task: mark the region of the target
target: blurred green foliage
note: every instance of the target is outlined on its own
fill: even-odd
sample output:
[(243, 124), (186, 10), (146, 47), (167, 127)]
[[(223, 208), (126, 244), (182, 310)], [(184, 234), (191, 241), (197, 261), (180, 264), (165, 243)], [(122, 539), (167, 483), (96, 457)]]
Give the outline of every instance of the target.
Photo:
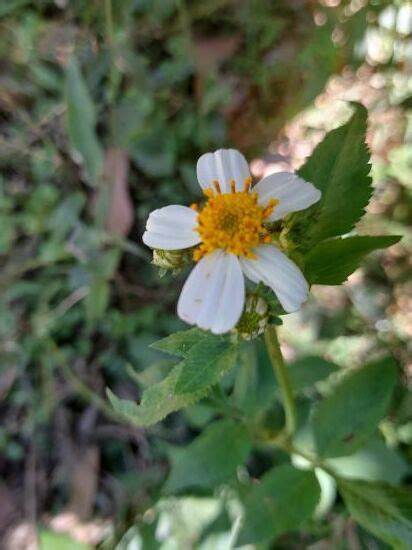
[[(110, 2), (9, 0), (0, 5), (0, 265), (0, 368), (0, 471), (6, 487), (17, 488), (12, 505), (20, 511), (32, 461), (35, 457), (37, 519), (41, 522), (44, 512), (58, 513), (83, 490), (74, 478), (72, 464), (91, 447), (98, 449), (100, 466), (84, 475), (96, 480), (92, 503), (78, 514), (85, 520), (92, 515), (111, 517), (115, 526), (105, 545), (131, 549), (133, 541), (144, 540), (147, 548), (166, 547), (165, 539), (205, 549), (228, 543), (238, 504), (229, 487), (200, 499), (199, 493), (176, 500), (160, 496), (167, 477), (179, 486), (178, 472), (168, 467), (177, 463), (176, 445), (191, 441), (215, 416), (208, 403), (196, 404), (147, 432), (123, 425), (106, 400), (103, 389), (108, 386), (124, 397), (136, 400), (143, 389), (163, 379), (174, 364), (148, 344), (184, 326), (173, 312), (179, 283), (156, 277), (140, 238), (148, 212), (167, 203), (191, 203), (198, 195), (194, 166), (200, 153), (229, 144), (241, 148), (247, 156), (260, 155), (288, 120), (317, 97), (330, 76), (349, 66), (355, 69), (365, 60), (359, 46), (369, 28), (387, 33), (378, 18), (392, 4), (385, 1), (363, 2), (354, 10), (353, 2), (259, 1), (116, 0), (110, 18)], [(384, 330), (375, 337), (373, 328), (394, 295), (407, 282), (404, 255), (388, 257), (386, 272), (375, 257), (366, 271), (366, 283), (351, 289), (352, 306), (309, 305), (298, 325), (284, 335), (299, 357), (327, 355), (334, 363), (314, 362), (321, 374), (315, 378), (310, 362), (299, 388), (299, 407), (305, 411), (307, 395), (319, 395), (337, 365), (359, 364), (370, 349), (390, 348), (402, 363), (406, 357), (404, 328)], [(379, 221), (385, 232), (403, 232), (410, 216), (410, 145), (395, 145), (377, 166), (378, 176), (391, 182), (393, 192)], [(234, 395), (236, 406), (253, 415), (267, 413), (270, 426), (279, 422), (280, 408), (273, 400), (270, 372), (260, 347), (247, 348), (255, 370), (236, 377)], [(119, 147), (128, 156), (127, 199), (136, 219), (128, 235), (107, 229), (112, 200), (105, 161), (107, 150)], [(381, 430), (391, 449), (378, 463), (386, 461), (405, 471), (404, 458), (411, 458), (411, 401), (399, 385), (392, 413)], [(339, 502), (325, 523), (307, 521), (301, 534), (285, 535), (279, 548), (340, 539), (346, 517)], [(248, 471), (238, 470), (237, 489), (243, 491), (249, 479), (264, 473), (274, 460), (281, 465), (285, 457), (259, 448), (250, 459)], [(402, 63), (391, 56), (375, 70), (403, 73)], [(248, 385), (256, 384), (256, 404), (247, 400)], [(210, 396), (216, 406), (228, 407), (220, 394)], [(366, 544), (372, 539), (359, 528), (357, 537)], [(376, 478), (397, 483), (383, 472)], [(190, 444), (195, 456), (201, 440)], [(406, 98), (390, 97), (391, 106)], [(260, 379), (252, 377), (260, 363)], [(382, 456), (375, 448), (371, 452), (374, 458)], [(384, 39), (395, 40), (391, 30)]]

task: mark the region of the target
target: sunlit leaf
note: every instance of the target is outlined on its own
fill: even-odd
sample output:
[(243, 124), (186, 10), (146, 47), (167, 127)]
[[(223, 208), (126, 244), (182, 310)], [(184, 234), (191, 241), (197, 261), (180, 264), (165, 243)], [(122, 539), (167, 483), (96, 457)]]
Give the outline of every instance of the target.
[(400, 236), (354, 236), (343, 239), (341, 238), (324, 241), (313, 247), (305, 257), (305, 262), (304, 272), (309, 283), (315, 284), (338, 285), (345, 281), (347, 277), (357, 269), (366, 255), (375, 250), (388, 247), (398, 242), (401, 238)]
[(317, 243), (328, 238), (348, 233), (362, 216), (372, 194), (368, 148), (365, 142), (367, 119), (367, 111), (361, 104), (354, 104), (355, 112), (349, 121), (344, 125), (330, 132), (325, 138), (315, 149), (311, 156), (298, 172), (301, 177), (315, 185), (322, 193), (322, 199), (306, 211), (295, 214), (291, 220), (291, 235), (302, 250), (308, 250)]

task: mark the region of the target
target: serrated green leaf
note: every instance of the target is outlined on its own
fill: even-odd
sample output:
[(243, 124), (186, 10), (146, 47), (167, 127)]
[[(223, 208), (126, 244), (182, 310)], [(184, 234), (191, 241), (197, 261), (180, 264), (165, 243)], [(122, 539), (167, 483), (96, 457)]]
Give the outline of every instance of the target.
[(298, 172), (301, 177), (315, 185), (322, 193), (322, 199), (306, 211), (297, 213), (292, 216), (290, 222), (290, 235), (299, 246), (302, 251), (308, 250), (322, 240), (348, 233), (362, 216), (372, 194), (371, 179), (368, 175), (370, 170), (368, 149), (365, 140), (367, 121), (367, 111), (361, 104), (354, 104), (355, 112), (349, 121), (344, 125), (328, 133), (324, 140), (317, 146), (311, 156)]
[(181, 364), (182, 367), (176, 382), (175, 390), (176, 394), (188, 394), (199, 391), (205, 390), (217, 382), (224, 373), (234, 367), (237, 356), (237, 346), (231, 343), (228, 339), (217, 337), (212, 339), (206, 339), (199, 342), (192, 347)]
[(212, 339), (217, 337), (205, 331), (195, 328), (177, 332), (153, 343), (149, 346), (155, 349), (161, 351), (174, 355), (185, 357), (194, 345), (203, 340)]
[[(164, 489), (168, 492), (174, 492), (193, 487), (209, 489), (216, 487), (234, 475), (237, 466), (245, 461), (251, 449), (251, 442), (246, 428), (240, 423), (230, 419), (223, 419), (208, 426), (203, 433), (184, 449), (174, 449), (171, 453), (172, 468)], [(225, 444), (229, 441), (230, 445)]]
[(115, 411), (124, 417), (132, 424), (138, 426), (148, 426), (157, 423), (169, 414), (182, 408), (200, 399), (207, 393), (207, 389), (191, 394), (184, 394), (176, 395), (174, 391), (175, 385), (182, 368), (182, 363), (174, 367), (170, 374), (161, 382), (153, 385), (145, 391), (140, 404), (127, 400), (120, 399), (108, 389), (107, 391), (108, 397)]
[(328, 396), (316, 405), (311, 421), (317, 453), (322, 457), (344, 456), (353, 453), (364, 441), (370, 437), (387, 410), (397, 378), (396, 364), (393, 358), (385, 358), (358, 369), (351, 371), (336, 384)]
[(299, 525), (313, 514), (320, 497), (320, 486), (313, 471), (305, 471), (296, 469), (290, 465), (286, 464), (274, 468), (264, 475), (259, 485), (253, 488), (246, 499), (244, 520), (238, 536), (237, 545), (265, 543), (286, 532), (298, 529)]
[(358, 523), (373, 534), (397, 550), (409, 550), (412, 545), (412, 493), (408, 490), (392, 486), (383, 482), (377, 483), (357, 480), (351, 481), (340, 479), (338, 483), (338, 488), (351, 514)]
[(308, 252), (304, 260), (304, 270), (306, 278), (310, 284), (318, 284), (335, 285), (340, 284), (345, 281), (347, 277), (357, 269), (365, 256), (375, 250), (388, 247), (394, 244), (400, 240), (402, 236), (352, 236), (354, 237), (341, 238), (324, 241), (318, 244)]
[[(217, 382), (224, 373), (234, 366), (237, 353), (237, 346), (231, 343), (229, 339), (204, 333), (208, 336), (199, 341), (196, 335), (197, 343), (189, 346), (189, 341), (193, 343), (192, 334), (186, 340), (180, 336), (174, 341), (167, 338), (160, 342), (161, 346), (157, 347), (156, 342), (154, 347), (176, 353), (178, 351), (187, 355), (178, 365), (177, 364), (165, 379), (144, 391), (140, 405), (132, 401), (119, 399), (108, 389), (108, 395), (111, 402), (116, 411), (130, 420), (133, 424), (141, 426), (153, 424), (161, 420), (170, 413), (180, 409), (196, 401), (205, 395), (210, 387)], [(165, 340), (167, 345), (162, 344)]]
[(96, 185), (102, 175), (103, 169), (103, 152), (95, 132), (95, 128), (96, 120), (94, 107), (76, 59), (72, 58), (69, 63), (66, 70), (66, 103), (67, 107), (66, 116), (66, 125), (69, 142), (74, 155), (74, 160), (83, 166), (86, 181), (92, 185)]

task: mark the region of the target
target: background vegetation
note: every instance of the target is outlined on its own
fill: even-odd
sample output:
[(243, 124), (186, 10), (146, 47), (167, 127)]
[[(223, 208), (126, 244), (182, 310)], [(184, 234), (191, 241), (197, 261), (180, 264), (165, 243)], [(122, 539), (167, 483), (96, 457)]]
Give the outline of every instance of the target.
[[(180, 447), (202, 432), (214, 416), (206, 402), (191, 406), (150, 429), (135, 429), (117, 417), (104, 395), (107, 386), (122, 397), (137, 399), (142, 389), (163, 377), (171, 364), (148, 344), (184, 326), (174, 314), (181, 278), (159, 278), (140, 239), (150, 210), (169, 203), (189, 203), (199, 197), (194, 168), (198, 155), (222, 146), (235, 146), (251, 159), (254, 176), (278, 168), (297, 168), (324, 134), (347, 120), (351, 108), (341, 99), (361, 101), (370, 111), (368, 143), (371, 148), (375, 194), (358, 232), (405, 235), (401, 243), (375, 256), (342, 287), (314, 288), (312, 299), (302, 312), (286, 317), (281, 332), (285, 355), (302, 372), (302, 400), (323, 392), (319, 380), (337, 369), (360, 365), (377, 349), (389, 349), (404, 369), (387, 419), (380, 427), (380, 435), (363, 454), (341, 466), (347, 476), (407, 483), (411, 456), (412, 427), (408, 344), (412, 331), (410, 287), (411, 158), (410, 85), (410, 7), (405, 2), (320, 0), (238, 1), (130, 0), (100, 1), (72, 0), (12, 0), (0, 3), (0, 255), (1, 259), (0, 356), (0, 533), (10, 548), (29, 548), (38, 532), (41, 549), (94, 547), (114, 548), (227, 548), (229, 530), (237, 513), (229, 485), (216, 492), (207, 487), (187, 490), (184, 480), (167, 477)], [(275, 548), (386, 548), (350, 520), (340, 501), (326, 503), (317, 520), (308, 520), (300, 531), (282, 536)], [(265, 472), (272, 461), (283, 462), (283, 457), (257, 448), (245, 469), (239, 469), (236, 482), (240, 486)], [(248, 406), (246, 389), (239, 381), (233, 393), (236, 406)], [(165, 479), (179, 492), (185, 496), (169, 497)], [(279, 417), (276, 403), (271, 412)]]

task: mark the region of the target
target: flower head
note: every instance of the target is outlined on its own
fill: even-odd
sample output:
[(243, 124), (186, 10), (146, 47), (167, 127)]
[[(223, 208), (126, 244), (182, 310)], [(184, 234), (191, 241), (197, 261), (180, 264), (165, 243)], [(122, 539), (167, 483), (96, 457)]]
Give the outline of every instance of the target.
[(203, 206), (196, 204), (189, 207), (174, 205), (155, 210), (150, 214), (143, 237), (144, 243), (153, 249), (174, 250), (194, 248), (193, 257), (196, 263), (183, 288), (178, 304), (178, 314), (185, 321), (218, 334), (227, 332), (235, 326), (241, 317), (245, 302), (245, 287), (244, 276), (256, 283), (262, 282), (274, 291), (285, 311), (290, 312), (297, 310), (307, 299), (308, 285), (299, 269), (272, 241), (267, 224), (281, 219), (289, 213), (305, 209), (319, 200), (322, 193), (311, 184), (291, 173), (285, 172), (269, 175), (252, 187), (248, 163), (238, 151), (230, 149), (204, 154), (197, 163), (197, 178), (207, 200)]
[[(248, 258), (256, 258), (252, 249), (260, 244), (271, 242), (271, 236), (263, 225), (277, 203), (277, 199), (271, 199), (265, 208), (258, 203), (258, 194), (250, 191), (250, 177), (244, 181), (244, 190), (236, 192), (234, 180), (231, 180), (231, 193), (222, 193), (218, 181), (214, 181), (214, 188), (204, 191), (208, 199), (203, 209), (199, 211), (196, 230), (201, 238), (201, 243), (194, 254), (194, 258), (197, 262), (202, 256), (215, 250), (222, 249), (229, 253)], [(198, 205), (191, 205), (197, 209)]]

